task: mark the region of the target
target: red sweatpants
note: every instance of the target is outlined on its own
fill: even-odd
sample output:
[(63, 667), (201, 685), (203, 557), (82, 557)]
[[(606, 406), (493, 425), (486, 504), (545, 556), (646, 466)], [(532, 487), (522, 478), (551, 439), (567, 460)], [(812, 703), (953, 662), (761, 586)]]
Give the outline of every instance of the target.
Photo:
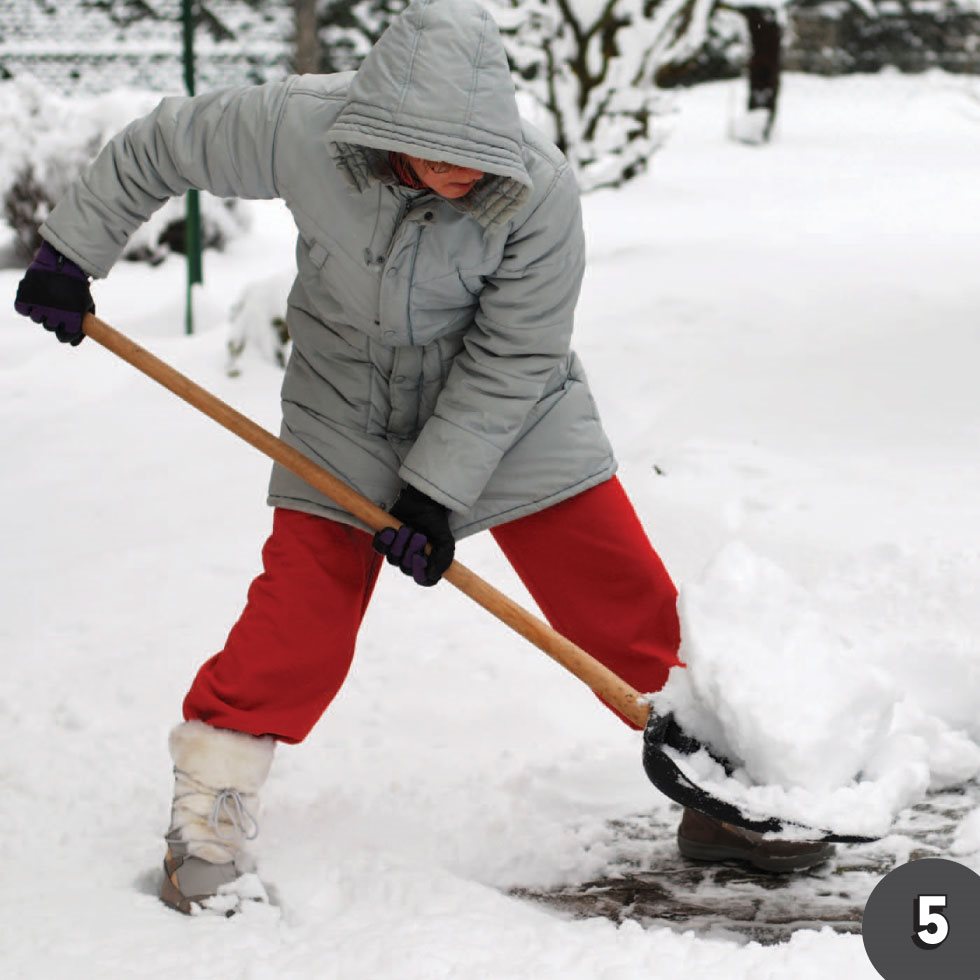
[[(243, 614), (230, 633), (224, 649), (204, 663), (184, 701), (184, 719), (197, 719), (217, 727), (299, 743), (309, 732), (342, 686), (352, 661), (356, 637), (383, 561), (371, 548), (371, 535), (332, 520), (277, 508), (272, 533), (263, 550), (264, 571), (252, 582)], [(557, 505), (495, 528), (491, 532), (551, 625), (641, 692), (660, 690), (671, 667), (678, 664), (679, 631), (675, 587), (648, 540), (619, 481), (614, 478)]]

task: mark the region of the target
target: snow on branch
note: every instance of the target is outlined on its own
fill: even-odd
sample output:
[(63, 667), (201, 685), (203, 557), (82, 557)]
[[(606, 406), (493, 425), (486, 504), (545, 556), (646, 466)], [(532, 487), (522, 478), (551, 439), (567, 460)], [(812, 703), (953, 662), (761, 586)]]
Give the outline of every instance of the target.
[(691, 57), (706, 40), (709, 20), (718, 0), (485, 0), (501, 28), (520, 92), (535, 105), (537, 117), (572, 163), (583, 190), (621, 184), (643, 170), (663, 138), (655, 119), (663, 113), (663, 94), (656, 89), (655, 78), (661, 65)]

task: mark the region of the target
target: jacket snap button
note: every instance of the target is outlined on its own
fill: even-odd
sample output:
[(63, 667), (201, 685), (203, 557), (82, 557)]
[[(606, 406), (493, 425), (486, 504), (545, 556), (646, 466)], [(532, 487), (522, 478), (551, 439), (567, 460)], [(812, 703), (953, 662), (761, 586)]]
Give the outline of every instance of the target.
[(373, 321), (375, 325), (380, 325), (380, 319), (376, 319)]
[(396, 336), (396, 331), (389, 329), (384, 331), (383, 330), (383, 335), (387, 338), (392, 338)]
[(398, 274), (398, 269), (393, 267), (388, 270), (388, 277), (396, 277)]
[(433, 220), (434, 215), (432, 211), (427, 211), (424, 215), (424, 220), (429, 221)]

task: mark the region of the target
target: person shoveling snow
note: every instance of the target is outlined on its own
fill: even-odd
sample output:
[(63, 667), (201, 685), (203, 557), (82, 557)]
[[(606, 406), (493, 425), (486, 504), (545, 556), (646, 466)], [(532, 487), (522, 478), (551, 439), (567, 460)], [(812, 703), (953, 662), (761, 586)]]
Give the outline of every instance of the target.
[[(680, 665), (676, 591), (615, 475), (616, 464), (570, 336), (585, 261), (579, 194), (568, 163), (554, 145), (519, 117), (506, 57), (495, 23), (475, 0), (415, 0), (384, 34), (356, 73), (296, 77), (266, 85), (168, 100), (113, 138), (40, 229), (44, 242), (18, 290), (16, 307), (74, 346), (84, 338), (83, 317), (94, 310), (87, 279), (107, 276), (129, 235), (164, 201), (194, 186), (224, 197), (283, 198), (298, 224), (297, 273), (286, 316), (293, 345), (282, 391), (284, 441), (385, 508), (400, 527), (365, 534), (364, 524), (280, 464), (273, 469), (269, 500), (275, 511), (261, 573), (222, 651), (204, 662), (184, 700), (184, 722), (169, 736), (175, 781), (162, 899), (185, 913), (220, 897), (220, 912), (234, 911), (235, 881), (253, 871), (245, 845), (258, 834), (257, 805), (277, 744), (303, 741), (338, 692), (350, 666), (354, 645), (383, 557), (423, 587), (435, 585), (452, 566), (456, 539), (489, 528), (552, 625), (638, 691), (657, 692)], [(774, 841), (687, 809), (677, 832), (680, 846), (701, 859), (739, 858), (766, 869), (801, 870), (825, 861), (834, 849), (821, 841)]]

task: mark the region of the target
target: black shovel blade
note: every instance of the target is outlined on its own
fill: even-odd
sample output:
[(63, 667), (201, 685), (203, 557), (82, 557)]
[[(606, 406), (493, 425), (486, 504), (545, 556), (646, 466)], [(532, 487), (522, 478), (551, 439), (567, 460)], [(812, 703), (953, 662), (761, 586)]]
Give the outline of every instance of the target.
[(782, 833), (790, 828), (806, 831), (808, 840), (847, 844), (869, 843), (880, 838), (854, 835), (843, 835), (771, 817), (762, 820), (749, 817), (733, 804), (712, 795), (688, 778), (666, 752), (665, 747), (690, 756), (704, 748), (729, 776), (736, 767), (731, 761), (718, 756), (700, 742), (682, 730), (671, 713), (660, 715), (651, 712), (644, 734), (643, 763), (648, 777), (657, 789), (673, 801), (721, 821), (759, 833)]

